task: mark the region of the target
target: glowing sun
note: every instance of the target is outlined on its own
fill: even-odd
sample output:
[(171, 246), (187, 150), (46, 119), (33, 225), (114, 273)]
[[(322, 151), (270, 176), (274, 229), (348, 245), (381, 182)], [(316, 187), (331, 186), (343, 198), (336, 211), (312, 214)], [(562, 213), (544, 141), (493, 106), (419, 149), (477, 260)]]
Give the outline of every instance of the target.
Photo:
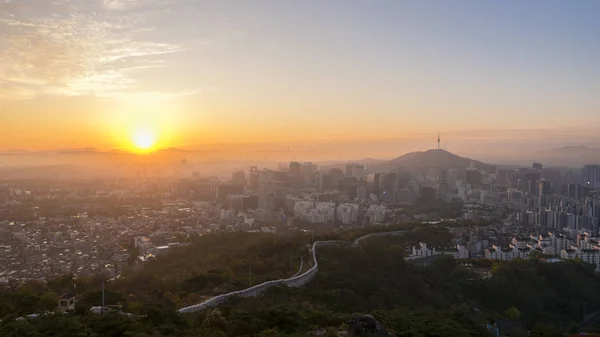
[(132, 136), (132, 140), (133, 144), (138, 150), (143, 151), (149, 151), (153, 149), (157, 143), (157, 138), (156, 133), (150, 130), (146, 129), (138, 129), (133, 132)]

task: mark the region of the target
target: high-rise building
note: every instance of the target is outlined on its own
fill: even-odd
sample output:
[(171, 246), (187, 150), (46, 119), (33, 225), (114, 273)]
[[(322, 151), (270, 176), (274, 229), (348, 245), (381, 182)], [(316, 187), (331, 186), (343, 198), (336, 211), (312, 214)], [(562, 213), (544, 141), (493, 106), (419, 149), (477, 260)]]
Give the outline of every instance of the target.
[(215, 186), (213, 182), (203, 179), (205, 180), (196, 180), (191, 183), (191, 188), (190, 199), (198, 201), (210, 201), (214, 200), (215, 196)]
[(593, 189), (597, 188), (599, 184), (600, 166), (600, 165), (590, 164), (588, 164), (583, 166), (582, 173), (582, 182), (584, 186), (590, 187)]
[(258, 207), (265, 210), (270, 211), (275, 211), (276, 207), (276, 199), (275, 194), (271, 193), (260, 193), (258, 197)]
[(246, 183), (246, 177), (245, 172), (241, 171), (237, 171), (232, 174), (232, 182), (245, 185)]
[(569, 183), (567, 186), (567, 195), (569, 198), (578, 199), (579, 199), (579, 197), (581, 185), (580, 185), (576, 183)]
[(244, 209), (244, 200), (246, 197), (242, 195), (238, 195), (232, 194), (227, 197), (227, 203), (229, 208), (238, 211), (240, 211)]
[(258, 208), (258, 196), (256, 195), (252, 195), (245, 197), (243, 203), (243, 209), (254, 209)]
[(356, 194), (358, 199), (366, 199), (367, 197), (367, 190), (365, 185), (363, 184), (357, 186), (357, 192)]
[(438, 199), (445, 199), (448, 194), (448, 172), (444, 169), (439, 169), (436, 172)]
[(258, 183), (258, 190), (262, 193), (266, 193), (266, 194), (275, 192), (274, 191), (275, 185), (275, 174), (276, 172), (269, 170), (265, 169), (261, 171), (260, 170), (258, 177), (259, 182)]
[(539, 196), (550, 195), (552, 194), (552, 183), (548, 180), (540, 180), (538, 184), (538, 194)]
[(510, 170), (502, 169), (498, 169), (496, 173), (496, 183), (498, 186), (502, 186), (507, 187), (505, 186), (510, 186), (510, 179), (512, 175), (512, 171)]
[(448, 181), (448, 174), (447, 170), (443, 169), (437, 169), (436, 172), (437, 183), (447, 183)]
[(257, 167), (255, 166), (251, 166), (249, 170), (249, 173), (248, 186), (254, 189), (258, 189), (259, 185), (259, 171)]
[(354, 175), (354, 170), (355, 164), (349, 163), (350, 164), (346, 164), (345, 172), (345, 176), (348, 177), (353, 177)]
[(317, 165), (316, 165), (311, 162), (304, 162), (302, 168), (303, 173), (307, 174), (311, 174), (316, 172), (317, 170)]
[(437, 195), (437, 191), (433, 188), (429, 187), (422, 187), (420, 191), (420, 197), (424, 200), (432, 200), (436, 199)]
[(317, 173), (317, 182), (318, 190), (322, 192), (323, 191), (328, 190), (333, 188), (332, 180), (330, 175), (327, 173), (322, 171)]
[(563, 184), (565, 180), (564, 174), (563, 173), (560, 169), (552, 168), (544, 168), (542, 172), (542, 178), (543, 178), (552, 182), (553, 186), (559, 186)]
[(482, 176), (481, 172), (478, 171), (473, 169), (468, 169), (466, 172), (466, 183), (471, 185), (472, 186), (480, 186), (482, 183)]
[(290, 162), (289, 167), (289, 173), (294, 176), (296, 176), (301, 175), (302, 171), (302, 164), (298, 162)]
[(346, 225), (354, 224), (357, 220), (359, 212), (359, 205), (350, 203), (345, 203), (337, 205), (335, 214), (336, 216), (336, 220)]
[(541, 178), (541, 172), (539, 171), (530, 171), (525, 174), (525, 179), (527, 182), (527, 192), (531, 195), (535, 195), (537, 196), (539, 192), (538, 183)]
[(354, 167), (354, 175), (352, 175), (360, 180), (364, 180), (366, 175), (366, 169), (364, 165), (362, 165), (356, 164)]
[(177, 195), (180, 197), (185, 198), (189, 198), (190, 194), (192, 190), (192, 180), (190, 179), (181, 179), (177, 182), (176, 187)]
[(340, 181), (344, 176), (342, 169), (336, 168), (331, 168), (328, 172), (329, 176), (331, 180), (332, 188), (335, 189), (339, 189), (340, 183)]
[(239, 184), (218, 184), (216, 190), (216, 198), (218, 203), (223, 204), (227, 201), (227, 197), (230, 195), (243, 194), (244, 190), (244, 186)]
[(366, 174), (366, 168), (364, 165), (360, 164), (351, 163), (346, 165), (345, 177), (355, 177), (359, 179), (359, 180), (363, 180), (365, 178)]
[(382, 201), (391, 202), (396, 202), (396, 193), (399, 189), (398, 178), (398, 174), (395, 172), (389, 172), (391, 173), (384, 174), (380, 176), (380, 191), (379, 189), (380, 194), (379, 196)]
[(289, 169), (289, 164), (287, 163), (279, 163), (278, 166), (278, 170), (282, 172), (287, 172)]
[(357, 178), (353, 177), (343, 177), (345, 178), (339, 180), (338, 183), (338, 189), (344, 193), (350, 198), (353, 199), (357, 197), (357, 187), (359, 184)]
[(380, 176), (382, 176), (378, 173), (369, 173), (367, 176), (367, 182), (366, 186), (367, 190), (367, 195), (371, 195), (372, 194), (378, 197), (379, 197), (380, 189)]

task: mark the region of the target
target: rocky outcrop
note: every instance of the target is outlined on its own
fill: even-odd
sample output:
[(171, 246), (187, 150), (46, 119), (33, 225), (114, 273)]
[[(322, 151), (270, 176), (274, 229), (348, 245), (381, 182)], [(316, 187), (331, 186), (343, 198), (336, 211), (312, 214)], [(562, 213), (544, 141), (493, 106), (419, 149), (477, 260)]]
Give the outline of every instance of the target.
[(387, 332), (383, 325), (376, 320), (373, 316), (369, 315), (364, 315), (354, 314), (348, 323), (348, 328), (347, 337), (393, 337), (394, 335)]

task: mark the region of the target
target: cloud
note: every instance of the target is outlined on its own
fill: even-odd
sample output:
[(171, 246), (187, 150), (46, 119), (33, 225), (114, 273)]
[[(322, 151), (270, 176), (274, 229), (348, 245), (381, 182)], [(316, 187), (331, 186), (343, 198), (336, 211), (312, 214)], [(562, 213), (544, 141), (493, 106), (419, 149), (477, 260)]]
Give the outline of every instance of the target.
[(134, 7), (139, 5), (140, 3), (139, 1), (135, 1), (129, 0), (130, 1), (124, 0), (104, 0), (104, 6), (109, 9), (118, 9), (116, 10)]
[(0, 100), (6, 99), (15, 100), (21, 100), (30, 98), (34, 96), (35, 94), (34, 90), (26, 87), (10, 85), (7, 85), (7, 82), (0, 82)]
[(192, 96), (200, 93), (206, 90), (205, 88), (195, 88), (197, 89), (175, 92), (159, 92), (153, 91), (137, 92), (129, 93), (120, 97), (120, 99), (124, 101), (139, 102), (143, 102), (146, 104), (155, 104), (171, 100), (188, 96)]
[(153, 0), (155, 1), (149, 0), (103, 0), (103, 4), (105, 8), (112, 10), (123, 10), (128, 9), (150, 5), (155, 6), (167, 6), (172, 4), (176, 1), (170, 0)]
[[(141, 38), (140, 33), (152, 29), (146, 26), (146, 14), (153, 9), (152, 5), (163, 7), (170, 3), (165, 1), (81, 0), (59, 0), (51, 1), (19, 0), (18, 4), (8, 0), (0, 0), (0, 59), (1, 99), (25, 99), (45, 94), (70, 96), (89, 95), (104, 97), (117, 96), (121, 91), (134, 89), (137, 83), (135, 75), (148, 69), (167, 66), (166, 55), (181, 52), (184, 48), (175, 44)], [(141, 7), (126, 14), (113, 15), (113, 10), (134, 8)]]

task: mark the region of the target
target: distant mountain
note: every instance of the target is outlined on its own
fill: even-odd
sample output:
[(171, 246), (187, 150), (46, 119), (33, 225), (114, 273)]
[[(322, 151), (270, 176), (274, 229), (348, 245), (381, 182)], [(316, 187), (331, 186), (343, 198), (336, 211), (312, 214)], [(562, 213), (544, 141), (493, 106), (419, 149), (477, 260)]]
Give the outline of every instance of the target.
[(545, 154), (551, 154), (572, 155), (583, 154), (593, 152), (598, 152), (598, 150), (589, 148), (589, 147), (581, 145), (577, 145), (579, 146), (567, 146), (549, 150), (548, 151), (544, 151)]
[(103, 152), (95, 148), (87, 147), (85, 148), (63, 149), (59, 150), (57, 154), (98, 154), (103, 153)]
[(372, 165), (377, 165), (382, 163), (386, 161), (384, 160), (372, 158), (366, 158), (361, 160), (358, 163), (369, 166)]
[(600, 163), (600, 149), (592, 148), (581, 145), (575, 146), (567, 146), (540, 152), (533, 154), (532, 156), (535, 160), (544, 164), (545, 165), (556, 165), (570, 167), (579, 167), (586, 164)]
[(371, 158), (365, 158), (363, 159), (354, 160), (346, 161), (330, 161), (318, 163), (320, 167), (321, 165), (325, 168), (338, 168), (344, 170), (346, 165), (350, 163), (364, 165), (369, 168), (379, 165), (387, 161), (379, 159)]
[(3, 151), (0, 151), (0, 155), (51, 155), (74, 154), (99, 154), (104, 152), (97, 149), (89, 147), (84, 148), (70, 148), (51, 150), (28, 151), (28, 150), (19, 149)]
[(376, 165), (370, 166), (370, 170), (374, 171), (385, 172), (398, 167), (416, 168), (416, 167), (431, 168), (456, 169), (463, 169), (469, 167), (473, 163), (476, 168), (484, 170), (492, 169), (494, 166), (489, 164), (456, 155), (441, 149), (431, 149), (433, 150), (422, 151), (409, 153), (388, 161), (383, 162)]
[(178, 155), (189, 154), (196, 154), (211, 153), (215, 153), (219, 151), (215, 150), (189, 150), (176, 148), (170, 147), (172, 148), (166, 148), (157, 150), (155, 153), (164, 154)]
[(76, 165), (60, 164), (58, 165), (46, 165), (24, 166), (10, 166), (0, 167), (0, 176), (4, 179), (71, 179), (88, 178), (89, 176), (101, 174), (106, 172), (105, 170), (98, 168), (93, 168), (80, 166)]
[(30, 153), (26, 150), (20, 149), (11, 149), (13, 150), (0, 151), (0, 155), (18, 155)]

